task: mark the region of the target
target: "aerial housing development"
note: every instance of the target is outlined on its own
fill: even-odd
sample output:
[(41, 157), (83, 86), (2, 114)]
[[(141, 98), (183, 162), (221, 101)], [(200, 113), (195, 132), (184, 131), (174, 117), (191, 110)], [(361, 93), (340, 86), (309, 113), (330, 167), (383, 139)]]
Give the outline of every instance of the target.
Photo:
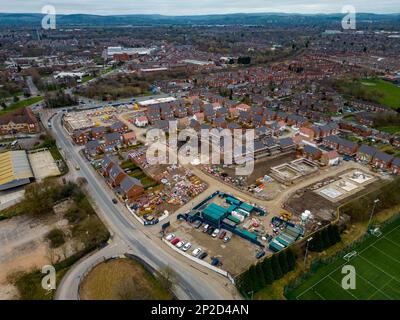
[[(305, 15), (250, 13), (207, 15), (111, 15), (84, 15), (56, 14), (56, 28), (43, 28), (41, 14), (0, 13), (0, 300), (43, 300), (231, 300), (232, 313), (246, 314), (246, 300), (400, 300), (400, 72), (400, 29), (398, 7), (388, 14), (356, 13), (357, 27), (348, 26), (343, 13)], [(153, 314), (166, 314), (173, 309), (164, 310), (162, 301)], [(44, 270), (50, 270), (47, 285), (43, 284)]]

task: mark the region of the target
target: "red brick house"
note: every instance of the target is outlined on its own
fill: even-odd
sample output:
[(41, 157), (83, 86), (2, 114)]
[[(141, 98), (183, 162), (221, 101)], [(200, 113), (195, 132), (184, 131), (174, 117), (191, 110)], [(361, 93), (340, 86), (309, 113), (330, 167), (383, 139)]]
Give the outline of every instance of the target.
[(120, 183), (120, 187), (121, 193), (128, 203), (130, 203), (144, 193), (144, 189), (143, 186), (139, 180), (134, 178), (127, 175), (125, 175), (121, 181)]
[(88, 138), (86, 133), (83, 131), (80, 130), (73, 133), (72, 136), (73, 141), (77, 144), (82, 145), (86, 144), (88, 142)]
[(310, 145), (306, 144), (304, 147), (303, 152), (303, 156), (308, 159), (311, 160), (318, 160), (320, 159), (322, 155), (322, 151), (319, 149)]

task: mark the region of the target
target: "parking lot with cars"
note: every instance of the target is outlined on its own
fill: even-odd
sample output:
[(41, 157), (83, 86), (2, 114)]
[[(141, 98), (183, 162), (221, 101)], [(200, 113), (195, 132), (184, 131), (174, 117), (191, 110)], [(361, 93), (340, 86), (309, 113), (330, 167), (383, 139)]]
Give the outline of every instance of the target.
[(190, 254), (194, 257), (201, 259), (212, 265), (217, 266), (233, 275), (239, 274), (257, 260), (256, 256), (259, 251), (258, 246), (224, 229), (217, 229), (199, 221), (192, 223), (184, 221), (178, 221), (168, 228), (168, 232), (165, 236), (165, 239), (184, 252)]

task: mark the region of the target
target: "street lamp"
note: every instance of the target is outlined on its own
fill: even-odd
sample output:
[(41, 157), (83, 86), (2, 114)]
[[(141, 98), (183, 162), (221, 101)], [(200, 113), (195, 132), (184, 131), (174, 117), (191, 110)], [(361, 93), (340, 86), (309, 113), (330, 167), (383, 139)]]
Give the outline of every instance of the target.
[(313, 237), (311, 237), (307, 239), (306, 249), (305, 253), (304, 262), (304, 267), (306, 264), (308, 253), (309, 244), (313, 239)]
[(375, 199), (373, 204), (373, 208), (372, 208), (368, 224), (367, 229), (368, 230), (369, 230), (372, 219), (375, 209), (377, 203), (380, 202), (380, 199)]

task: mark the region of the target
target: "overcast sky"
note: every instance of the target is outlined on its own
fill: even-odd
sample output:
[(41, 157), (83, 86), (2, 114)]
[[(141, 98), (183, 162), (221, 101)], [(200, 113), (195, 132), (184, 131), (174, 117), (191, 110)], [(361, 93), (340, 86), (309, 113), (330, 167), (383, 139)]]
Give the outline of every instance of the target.
[(0, 12), (6, 12), (25, 13), (30, 12), (41, 13), (41, 8), (45, 5), (53, 5), (56, 9), (56, 13), (85, 13), (102, 15), (121, 14), (148, 14), (181, 15), (214, 14), (248, 12), (276, 12), (299, 13), (340, 13), (343, 5), (353, 5), (358, 12), (389, 13), (400, 13), (400, 0), (318, 0), (213, 0), (68, 0), (0, 0)]

